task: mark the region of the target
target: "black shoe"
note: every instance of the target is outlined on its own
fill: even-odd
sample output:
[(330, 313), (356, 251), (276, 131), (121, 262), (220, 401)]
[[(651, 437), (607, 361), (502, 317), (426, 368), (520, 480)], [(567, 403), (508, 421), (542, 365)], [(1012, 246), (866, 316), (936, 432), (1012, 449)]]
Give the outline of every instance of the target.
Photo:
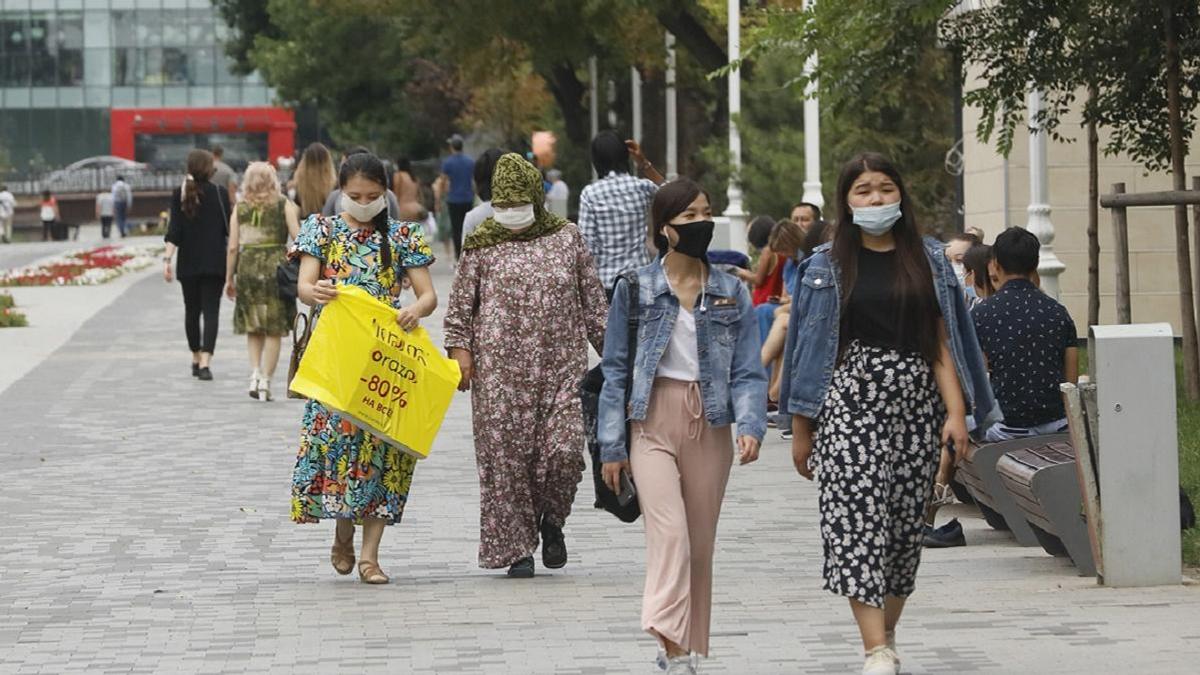
[(199, 377), (200, 371), (200, 366), (196, 363), (192, 363), (192, 377)]
[(783, 429), (780, 433), (780, 438), (786, 441), (791, 441), (793, 438), (793, 432), (790, 427)]
[(199, 369), (196, 377), (202, 381), (213, 381), (213, 376), (211, 370), (207, 367), (203, 367)]
[(774, 429), (778, 428), (777, 420), (774, 414), (769, 411), (767, 416), (766, 425), (768, 429)]
[(510, 566), (507, 573), (508, 578), (532, 578), (534, 575), (534, 561), (532, 557), (525, 557)]
[(965, 546), (966, 544), (963, 528), (956, 518), (937, 529), (927, 525), (925, 527), (923, 546), (927, 548), (945, 548)]
[(544, 566), (550, 569), (560, 569), (567, 563), (568, 557), (562, 528), (549, 523), (544, 516), (540, 525), (542, 556)]

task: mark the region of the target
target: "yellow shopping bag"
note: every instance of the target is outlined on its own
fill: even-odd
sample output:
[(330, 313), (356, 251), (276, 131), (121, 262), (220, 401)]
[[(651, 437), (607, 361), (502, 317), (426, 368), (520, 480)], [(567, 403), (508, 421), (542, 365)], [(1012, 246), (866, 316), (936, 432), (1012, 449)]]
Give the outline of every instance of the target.
[(422, 327), (406, 333), (396, 323), (394, 309), (356, 286), (339, 286), (337, 298), (322, 310), (290, 388), (335, 410), (370, 433), (420, 458), (427, 457), (461, 377), (457, 362), (442, 355)]

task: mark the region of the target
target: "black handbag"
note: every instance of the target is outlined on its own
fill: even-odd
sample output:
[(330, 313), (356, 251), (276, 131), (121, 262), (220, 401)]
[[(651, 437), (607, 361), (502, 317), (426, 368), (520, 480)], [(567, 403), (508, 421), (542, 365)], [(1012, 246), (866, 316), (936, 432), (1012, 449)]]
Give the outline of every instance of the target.
[[(640, 506), (636, 497), (623, 506), (616, 495), (603, 480), (598, 433), (598, 417), (600, 393), (604, 382), (601, 366), (596, 366), (587, 372), (580, 386), (580, 391), (587, 442), (591, 457), (593, 481), (597, 505), (627, 523), (635, 522), (641, 515)], [(627, 410), (632, 388), (634, 362), (636, 357), (639, 303), (638, 283), (636, 273), (629, 272), (621, 276), (626, 281), (628, 293), (628, 352), (624, 402)], [(625, 434), (627, 457), (631, 443), (631, 425), (627, 418)]]
[(276, 279), (279, 291), (279, 295), (284, 301), (294, 303), (298, 300), (298, 277), (300, 269), (300, 261), (298, 256), (278, 265), (276, 271)]

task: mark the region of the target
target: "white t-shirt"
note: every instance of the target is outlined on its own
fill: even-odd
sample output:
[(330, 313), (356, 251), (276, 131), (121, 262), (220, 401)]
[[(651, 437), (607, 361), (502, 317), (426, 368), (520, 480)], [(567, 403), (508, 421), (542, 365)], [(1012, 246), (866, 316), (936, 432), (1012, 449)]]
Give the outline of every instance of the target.
[(15, 211), (16, 201), (11, 191), (5, 190), (0, 192), (0, 219), (6, 218), (12, 216)]
[(659, 362), (655, 376), (687, 382), (700, 381), (700, 371), (695, 317), (693, 313), (680, 307), (667, 345)]
[(490, 201), (482, 202), (473, 208), (464, 216), (462, 232), (462, 237), (464, 241), (468, 235), (472, 233), (485, 220), (493, 216), (494, 212)]
[(570, 189), (565, 182), (560, 180), (553, 184), (546, 196), (546, 206), (552, 212), (564, 218), (568, 217), (568, 202), (570, 193)]
[(112, 217), (114, 214), (114, 205), (112, 196), (110, 192), (104, 192), (98, 194), (96, 198), (96, 205), (100, 217)]

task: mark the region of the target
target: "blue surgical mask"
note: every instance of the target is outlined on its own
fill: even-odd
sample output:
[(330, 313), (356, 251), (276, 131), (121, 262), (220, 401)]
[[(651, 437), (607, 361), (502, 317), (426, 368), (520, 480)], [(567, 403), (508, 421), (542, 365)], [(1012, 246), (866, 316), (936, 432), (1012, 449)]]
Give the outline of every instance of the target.
[(901, 201), (890, 204), (876, 207), (866, 207), (852, 208), (853, 222), (861, 228), (864, 233), (877, 236), (887, 233), (901, 216)]

